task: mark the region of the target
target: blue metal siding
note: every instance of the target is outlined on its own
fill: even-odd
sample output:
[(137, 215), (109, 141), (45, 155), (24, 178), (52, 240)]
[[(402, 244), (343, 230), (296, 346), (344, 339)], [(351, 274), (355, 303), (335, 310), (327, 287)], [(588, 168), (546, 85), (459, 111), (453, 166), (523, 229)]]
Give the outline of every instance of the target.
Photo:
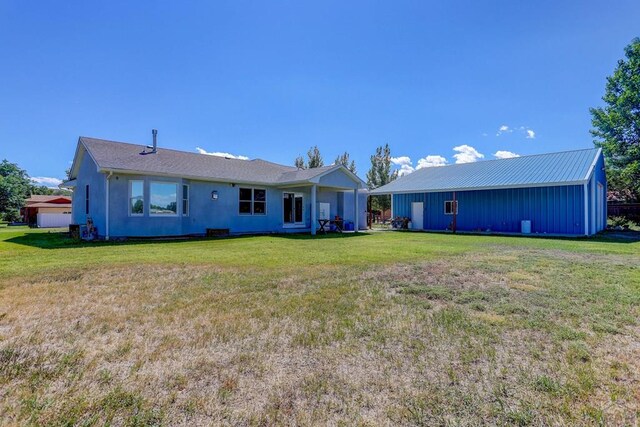
[[(577, 235), (584, 234), (583, 189), (581, 185), (542, 187), (493, 190), (480, 190), (456, 192), (458, 203), (457, 230), (465, 231), (521, 232), (521, 220), (530, 220), (532, 224), (532, 233), (543, 233)], [(444, 201), (453, 200), (453, 192), (439, 192), (435, 193), (394, 194), (394, 215), (411, 217), (411, 201), (425, 201), (424, 228), (428, 230), (444, 230), (451, 226), (454, 216), (444, 214)]]
[[(425, 193), (411, 193), (409, 194), (401, 194), (393, 195), (393, 213), (394, 217), (398, 216), (403, 217), (411, 217), (412, 213), (412, 209), (411, 204), (414, 202), (425, 202)], [(426, 213), (426, 208), (425, 211), (425, 223), (423, 224), (423, 228), (427, 228)]]

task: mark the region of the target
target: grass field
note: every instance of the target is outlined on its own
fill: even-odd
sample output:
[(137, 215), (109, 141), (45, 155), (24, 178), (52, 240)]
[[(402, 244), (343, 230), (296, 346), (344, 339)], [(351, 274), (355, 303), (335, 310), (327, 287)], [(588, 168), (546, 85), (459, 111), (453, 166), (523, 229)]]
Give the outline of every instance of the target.
[(637, 425), (640, 415), (640, 242), (597, 239), (570, 240), (387, 232), (339, 236), (268, 236), (210, 240), (76, 244), (62, 234), (0, 227), (0, 425), (219, 425), (476, 425), (480, 424), (549, 425)]

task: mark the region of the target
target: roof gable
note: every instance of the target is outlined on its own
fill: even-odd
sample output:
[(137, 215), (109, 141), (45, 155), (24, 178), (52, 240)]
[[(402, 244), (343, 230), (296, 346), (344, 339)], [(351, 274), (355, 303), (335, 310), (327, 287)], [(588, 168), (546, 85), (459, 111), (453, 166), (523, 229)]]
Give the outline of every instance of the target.
[(447, 191), (456, 191), (480, 189), (511, 188), (534, 186), (547, 186), (580, 184), (585, 182), (589, 177), (597, 160), (601, 154), (601, 149), (594, 148), (580, 150), (483, 161), (472, 163), (424, 168), (402, 177), (380, 188), (371, 191), (374, 194)]

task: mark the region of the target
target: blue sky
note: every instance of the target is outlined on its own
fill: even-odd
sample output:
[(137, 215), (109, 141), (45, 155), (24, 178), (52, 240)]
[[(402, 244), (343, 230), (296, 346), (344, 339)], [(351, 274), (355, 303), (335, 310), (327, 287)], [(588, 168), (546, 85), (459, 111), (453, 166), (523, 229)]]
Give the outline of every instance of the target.
[(397, 161), (406, 171), (421, 165), (490, 159), (500, 150), (521, 155), (591, 147), (589, 107), (600, 105), (605, 83), (632, 37), (640, 36), (640, 1), (433, 2), (333, 2), (176, 2), (0, 1), (0, 156), (21, 165), (31, 176), (61, 178), (72, 159), (79, 134), (141, 144), (151, 142), (151, 128), (158, 128), (160, 146), (192, 151), (223, 152), (288, 164), (316, 144), (329, 164), (346, 149), (356, 161), (359, 175), (364, 178), (374, 148), (388, 142)]

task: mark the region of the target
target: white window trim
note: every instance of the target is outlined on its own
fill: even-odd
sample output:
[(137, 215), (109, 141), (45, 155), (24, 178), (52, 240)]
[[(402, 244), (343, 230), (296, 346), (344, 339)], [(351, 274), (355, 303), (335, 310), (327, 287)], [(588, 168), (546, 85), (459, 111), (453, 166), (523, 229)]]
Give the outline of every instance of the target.
[[(238, 188), (237, 199), (238, 204), (238, 208), (237, 212), (239, 216), (266, 216), (268, 213), (267, 198), (268, 200), (267, 194), (268, 192), (266, 188), (256, 187), (243, 186)], [(265, 198), (264, 202), (265, 206), (265, 212), (256, 214), (254, 211), (255, 196), (254, 194), (255, 190), (263, 190), (265, 193)], [(251, 200), (240, 200), (240, 189), (251, 189)], [(251, 202), (251, 213), (240, 213), (240, 202)]]
[[(282, 200), (282, 211), (284, 214), (284, 194), (294, 194), (294, 205), (295, 203), (295, 197), (302, 197), (302, 222), (285, 223), (283, 218), (283, 228), (306, 228), (305, 220), (304, 216), (305, 208), (304, 209), (305, 204), (305, 200), (304, 193), (299, 193), (288, 191), (283, 191), (282, 194), (283, 195)], [(295, 217), (295, 210), (294, 212), (294, 219)]]
[[(128, 213), (130, 217), (143, 217), (145, 214), (145, 200), (144, 202), (145, 196), (145, 185), (144, 180), (138, 179), (130, 179), (128, 187)], [(142, 194), (143, 208), (143, 212), (139, 214), (137, 213), (133, 213), (131, 204), (132, 196), (132, 187), (134, 182), (142, 182)]]
[[(454, 213), (457, 215), (458, 214), (458, 210), (459, 204), (458, 200), (445, 200), (444, 202), (443, 211), (445, 215), (454, 215)], [(452, 203), (452, 206), (455, 206), (455, 212), (451, 211), (453, 212), (447, 213), (446, 209), (447, 203)]]
[[(180, 183), (172, 181), (151, 181), (149, 184), (149, 196), (148, 211), (150, 217), (161, 217), (170, 218), (179, 216), (179, 210), (177, 205), (179, 199), (178, 198), (178, 187)], [(151, 202), (152, 192), (151, 188), (153, 184), (172, 184), (176, 185), (176, 214), (155, 214), (151, 212)]]
[[(181, 202), (180, 207), (181, 211), (181, 215), (186, 217), (190, 216), (190, 198), (191, 194), (190, 189), (190, 185), (188, 184), (182, 184), (181, 191)], [(185, 214), (184, 209), (184, 201), (186, 200), (187, 202), (187, 211)], [(187, 187), (187, 198), (185, 200), (184, 194), (184, 188)]]

